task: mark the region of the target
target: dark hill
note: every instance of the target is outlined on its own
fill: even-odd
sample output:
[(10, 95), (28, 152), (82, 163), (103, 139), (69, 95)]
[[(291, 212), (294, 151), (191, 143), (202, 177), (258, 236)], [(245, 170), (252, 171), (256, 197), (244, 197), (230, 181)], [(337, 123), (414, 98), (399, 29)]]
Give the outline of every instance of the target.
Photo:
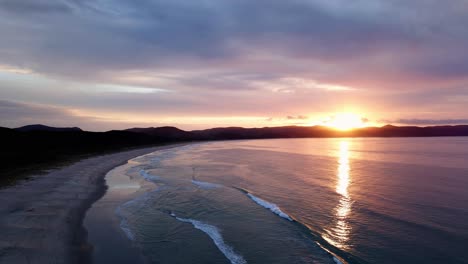
[(192, 131), (198, 138), (203, 139), (250, 139), (273, 138), (292, 138), (336, 136), (334, 130), (327, 128), (318, 126), (310, 127), (286, 126), (284, 127), (275, 127), (253, 128), (232, 127), (222, 128), (216, 128), (204, 130)]
[(74, 160), (78, 158), (131, 148), (175, 142), (198, 140), (262, 139), (271, 138), (347, 137), (427, 137), (450, 136), (468, 136), (468, 125), (423, 127), (407, 126), (400, 127), (387, 125), (383, 127), (369, 127), (345, 131), (341, 131), (321, 126), (306, 127), (294, 126), (254, 128), (230, 127), (190, 131), (186, 131), (173, 127), (132, 128), (127, 130), (102, 132), (89, 132), (76, 128), (56, 128), (39, 125), (33, 125), (16, 129), (0, 128), (0, 158), (2, 162), (0, 169), (0, 181), (4, 178), (8, 179), (25, 171), (25, 169), (34, 170), (45, 164), (56, 164), (60, 162)]
[(185, 131), (177, 128), (176, 127), (164, 126), (165, 127), (161, 127), (139, 128), (132, 128), (124, 130), (125, 131), (138, 133), (145, 134), (151, 136), (156, 137), (162, 140), (188, 140), (195, 139), (195, 135), (190, 132)]
[(115, 151), (138, 147), (164, 144), (171, 140), (163, 139), (143, 134), (125, 131), (91, 132), (81, 131), (45, 130), (19, 131), (14, 129), (0, 128), (0, 160), (2, 160), (2, 166), (0, 166), (0, 183), (2, 180), (10, 181), (10, 179), (29, 171), (36, 171), (42, 168), (48, 168), (52, 165), (73, 160), (91, 155), (102, 154)]
[(56, 132), (75, 131), (82, 131), (80, 128), (76, 127), (52, 127), (39, 124), (36, 124), (32, 125), (27, 125), (22, 127), (16, 128), (15, 129), (15, 130), (23, 132), (34, 131), (52, 131)]

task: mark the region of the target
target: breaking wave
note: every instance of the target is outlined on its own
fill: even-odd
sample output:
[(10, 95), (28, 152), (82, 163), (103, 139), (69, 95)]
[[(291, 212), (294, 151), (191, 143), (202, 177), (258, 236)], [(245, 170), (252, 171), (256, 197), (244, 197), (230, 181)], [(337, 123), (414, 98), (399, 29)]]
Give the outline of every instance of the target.
[(199, 187), (199, 188), (208, 189), (213, 189), (222, 187), (223, 185), (212, 183), (207, 182), (199, 181), (193, 179), (191, 182), (195, 185)]
[(116, 214), (120, 219), (120, 227), (125, 234), (129, 240), (133, 241), (135, 240), (135, 236), (131, 230), (127, 219), (124, 215), (122, 211), (122, 207), (120, 206), (115, 210)]
[(271, 203), (253, 195), (251, 193), (247, 193), (247, 196), (253, 200), (255, 202), (265, 208), (270, 210), (272, 212), (283, 218), (284, 218), (290, 221), (294, 221), (291, 217), (282, 211), (276, 204), (272, 203)]
[(220, 232), (217, 227), (196, 220), (177, 217), (174, 213), (169, 214), (179, 221), (189, 223), (191, 223), (195, 228), (200, 230), (207, 234), (213, 241), (217, 247), (232, 264), (245, 264), (247, 263), (243, 257), (235, 252), (232, 247), (226, 244)]
[(139, 173), (146, 181), (152, 182), (156, 181), (160, 179), (158, 176), (155, 176), (142, 169), (141, 169)]

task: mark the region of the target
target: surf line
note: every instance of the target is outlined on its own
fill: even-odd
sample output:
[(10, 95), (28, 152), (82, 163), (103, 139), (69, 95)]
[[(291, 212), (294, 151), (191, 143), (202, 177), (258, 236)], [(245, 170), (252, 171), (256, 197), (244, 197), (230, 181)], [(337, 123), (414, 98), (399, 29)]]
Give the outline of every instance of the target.
[(235, 252), (232, 247), (226, 244), (221, 234), (221, 233), (217, 227), (200, 221), (191, 219), (178, 217), (172, 212), (169, 214), (176, 219), (181, 222), (190, 223), (196, 228), (207, 234), (213, 241), (216, 246), (231, 263), (232, 264), (247, 264), (246, 260), (240, 255)]
[(296, 220), (287, 214), (282, 211), (276, 204), (272, 203), (253, 195), (250, 191), (239, 187), (231, 186), (231, 187), (240, 191), (243, 193), (256, 203), (261, 206), (267, 209), (281, 217), (297, 224), (301, 227), (305, 229), (313, 237), (313, 241), (323, 250), (328, 253), (336, 264), (348, 264), (349, 262), (344, 260), (344, 259), (334, 252), (340, 249), (333, 250), (328, 249), (316, 240), (319, 240), (327, 244), (333, 248), (333, 246), (328, 244), (320, 235), (315, 232), (310, 228), (299, 221)]
[(156, 181), (160, 179), (159, 177), (151, 174), (146, 171), (147, 170), (141, 169), (139, 172), (140, 176), (142, 176), (146, 181), (151, 182), (152, 182)]
[(279, 206), (273, 203), (267, 201), (258, 197), (253, 195), (253, 194), (246, 190), (238, 187), (232, 187), (240, 191), (246, 195), (252, 200), (259, 205), (269, 210), (275, 214), (279, 216), (292, 222), (296, 221), (290, 216), (281, 210)]
[(196, 168), (194, 167), (192, 167), (192, 181), (191, 179), (192, 184), (193, 184), (202, 189), (214, 189), (223, 187), (223, 185), (215, 183), (206, 182), (197, 180), (195, 177), (196, 171), (195, 172)]

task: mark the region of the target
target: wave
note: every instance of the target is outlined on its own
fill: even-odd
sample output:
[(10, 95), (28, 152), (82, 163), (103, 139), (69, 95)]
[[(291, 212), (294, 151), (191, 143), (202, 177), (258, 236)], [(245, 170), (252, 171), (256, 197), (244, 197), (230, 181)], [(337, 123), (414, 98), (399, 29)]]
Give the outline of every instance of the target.
[(271, 203), (253, 195), (252, 194), (247, 192), (247, 196), (253, 200), (255, 202), (265, 208), (270, 210), (272, 212), (283, 218), (284, 218), (290, 221), (294, 221), (291, 217), (282, 211), (276, 204), (272, 203)]
[(146, 171), (142, 169), (139, 172), (139, 173), (146, 181), (153, 182), (158, 180), (161, 179), (157, 176), (152, 175)]
[(243, 257), (235, 252), (232, 247), (226, 244), (220, 232), (217, 227), (196, 220), (177, 217), (174, 213), (171, 212), (170, 215), (177, 219), (177, 220), (182, 222), (191, 223), (195, 228), (200, 230), (207, 234), (213, 241), (218, 248), (224, 255), (232, 264), (248, 264)]
[(128, 210), (131, 209), (136, 209), (131, 207), (139, 207), (135, 210), (141, 209), (149, 199), (151, 192), (148, 192), (132, 200), (126, 202), (120, 205), (116, 208), (115, 213), (120, 219), (120, 223), (119, 225), (121, 229), (125, 234), (129, 240), (134, 241), (135, 241), (136, 236), (135, 235), (132, 231), (129, 224), (128, 219), (125, 215), (124, 213), (124, 209)]
[(123, 214), (122, 211), (121, 206), (118, 206), (115, 212), (117, 216), (121, 219), (120, 225), (119, 225), (122, 230), (125, 234), (129, 240), (133, 241), (135, 240), (135, 236), (131, 230), (127, 219)]
[(136, 240), (136, 236), (132, 231), (129, 223), (125, 213), (132, 215), (133, 214), (137, 214), (139, 210), (148, 206), (148, 201), (150, 201), (151, 195), (159, 191), (165, 187), (160, 187), (150, 192), (144, 193), (144, 194), (124, 203), (120, 205), (116, 208), (115, 213), (120, 219), (120, 223), (119, 225), (122, 230), (125, 234), (129, 240), (134, 241)]
[(195, 185), (196, 185), (201, 188), (206, 189), (213, 189), (222, 187), (224, 186), (219, 184), (206, 182), (200, 181), (198, 181), (194, 179), (193, 178), (191, 182)]
[(191, 144), (183, 146), (175, 147), (169, 149), (163, 150), (161, 150), (151, 153), (152, 155), (150, 159), (149, 160), (149, 165), (150, 163), (153, 167), (157, 167), (161, 166), (162, 162), (169, 159), (173, 158), (179, 154), (179, 152), (185, 152), (193, 148), (195, 144)]
[(342, 262), (335, 256), (333, 256), (333, 259), (336, 264), (343, 264), (343, 262)]
[(159, 167), (161, 165), (162, 161), (172, 158), (175, 155), (171, 152), (167, 153), (164, 153), (160, 154), (157, 156), (152, 157), (148, 163), (155, 167)]
[[(255, 202), (265, 208), (268, 209), (279, 216), (297, 224), (308, 231), (308, 233), (318, 240), (324, 240), (320, 235), (315, 233), (312, 229), (302, 223), (295, 220), (290, 216), (285, 213), (275, 204), (264, 200), (260, 198), (255, 196), (248, 191), (242, 188), (234, 187), (234, 188), (239, 190), (245, 194)], [(339, 249), (335, 248), (333, 251), (326, 248), (320, 243), (317, 241), (315, 241), (318, 245), (321, 248), (325, 251), (331, 256), (333, 261), (337, 264), (345, 264), (349, 263), (345, 261), (333, 252), (339, 251), (342, 253)], [(327, 241), (322, 241), (323, 243)]]

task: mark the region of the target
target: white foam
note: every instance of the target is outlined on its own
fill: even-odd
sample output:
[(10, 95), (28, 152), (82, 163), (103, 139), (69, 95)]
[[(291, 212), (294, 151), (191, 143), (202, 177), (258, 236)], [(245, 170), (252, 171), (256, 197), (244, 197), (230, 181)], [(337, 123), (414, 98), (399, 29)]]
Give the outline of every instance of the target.
[(142, 168), (139, 173), (145, 180), (151, 182), (159, 180), (159, 177), (152, 175), (144, 170)]
[(195, 228), (200, 230), (207, 234), (213, 241), (218, 248), (224, 255), (232, 264), (248, 264), (243, 257), (235, 252), (234, 251), (231, 246), (227, 245), (224, 240), (220, 232), (217, 227), (195, 220), (176, 217), (174, 213), (171, 213), (171, 216), (175, 217), (178, 221), (184, 222), (191, 223)]
[(183, 150), (182, 147), (175, 147), (177, 148), (173, 148), (162, 151), (151, 153), (157, 155), (153, 155), (149, 160), (150, 164), (154, 166), (160, 166), (162, 163), (164, 161), (172, 158), (175, 157), (178, 151)]
[(135, 236), (131, 230), (127, 220), (125, 216), (123, 214), (121, 210), (121, 206), (119, 206), (118, 208), (117, 206), (116, 212), (117, 216), (121, 219), (120, 226), (120, 227), (125, 234), (126, 234), (127, 238), (133, 241), (135, 240)]
[(247, 193), (247, 197), (248, 196), (254, 201), (258, 204), (276, 214), (281, 217), (286, 219), (290, 221), (293, 221), (293, 219), (288, 215), (282, 211), (281, 210), (276, 204), (268, 202), (251, 194), (252, 193)]
[(126, 202), (120, 205), (116, 208), (115, 213), (121, 220), (119, 225), (122, 230), (131, 241), (135, 241), (136, 236), (132, 231), (128, 222), (127, 218), (124, 214), (134, 214), (146, 206), (148, 201), (150, 201), (151, 195), (160, 190), (164, 188), (160, 187), (152, 191), (146, 193), (132, 200)]
[(213, 183), (206, 182), (194, 180), (192, 180), (192, 183), (197, 186), (204, 189), (211, 189), (218, 188), (222, 187), (222, 185)]
[(337, 257), (333, 256), (333, 259), (336, 264), (342, 264), (344, 263), (340, 261)]
[(318, 242), (316, 241), (315, 243), (322, 249), (328, 253), (332, 256), (332, 260), (337, 264), (347, 264), (347, 262), (345, 262), (345, 261), (341, 259), (329, 250), (323, 246)]

